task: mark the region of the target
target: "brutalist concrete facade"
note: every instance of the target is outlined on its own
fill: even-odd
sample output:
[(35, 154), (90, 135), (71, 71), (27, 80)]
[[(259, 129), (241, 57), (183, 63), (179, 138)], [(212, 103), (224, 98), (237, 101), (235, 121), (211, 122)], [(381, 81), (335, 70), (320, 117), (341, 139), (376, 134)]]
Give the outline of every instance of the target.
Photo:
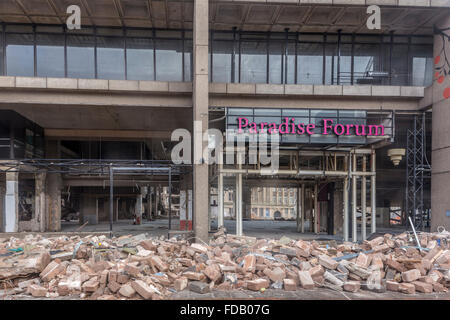
[[(4, 0), (0, 9), (0, 20), (2, 24), (2, 64), (0, 80), (0, 109), (13, 110), (44, 128), (46, 140), (46, 159), (62, 158), (61, 141), (87, 141), (91, 140), (132, 141), (142, 140), (169, 141), (171, 133), (175, 128), (186, 128), (193, 133), (194, 138), (207, 132), (210, 111), (220, 108), (282, 108), (291, 109), (384, 110), (415, 113), (432, 109), (433, 118), (432, 167), (432, 232), (440, 225), (450, 230), (450, 205), (447, 195), (450, 189), (448, 160), (450, 137), (447, 121), (450, 117), (448, 62), (450, 55), (448, 37), (450, 3), (446, 0), (402, 1), (273, 0), (163, 1), (105, 1), (101, 7), (95, 0), (82, 4), (82, 26), (93, 30), (89, 37), (95, 38), (95, 71), (91, 79), (69, 76), (71, 71), (69, 45), (73, 39), (66, 30), (61, 32), (62, 64), (61, 73), (42, 75), (39, 66), (42, 48), (53, 45), (41, 36), (49, 26), (63, 26), (67, 17), (63, 0), (26, 2), (22, 8), (13, 0)], [(421, 45), (422, 36), (429, 40), (434, 34), (434, 68), (431, 86), (419, 85), (410, 65), (405, 65), (406, 74), (376, 83), (357, 82), (354, 53), (347, 53), (353, 62), (339, 65), (352, 71), (350, 77), (327, 75), (328, 64), (340, 60), (345, 50), (353, 51), (357, 46), (354, 38), (378, 34), (387, 48), (399, 35), (400, 44), (411, 49)], [(135, 70), (129, 59), (132, 52), (125, 49), (119, 58), (124, 60), (124, 75), (110, 77), (98, 65), (102, 58), (102, 48), (129, 48), (128, 40), (109, 46), (108, 41), (118, 28), (125, 39), (133, 32), (141, 39), (171, 39), (171, 32), (176, 31), (181, 35), (180, 48), (174, 56), (182, 67), (179, 78), (164, 78), (170, 72), (157, 74), (163, 66), (157, 52), (159, 41), (153, 48), (152, 74), (137, 80), (130, 76)], [(61, 191), (68, 187), (103, 187), (102, 179), (69, 179), (56, 172), (36, 177), (33, 231), (58, 231), (61, 227)], [(245, 37), (253, 36), (252, 31), (264, 40), (274, 35), (276, 43), (298, 42), (298, 46), (281, 45), (275, 49), (285, 72), (272, 61), (271, 44), (267, 44), (266, 80), (261, 83), (257, 75), (248, 76), (245, 72)], [(193, 165), (193, 226), (197, 237), (204, 240), (208, 237), (210, 176), (207, 163)], [(16, 185), (21, 175), (2, 174), (2, 231), (19, 231), (19, 204)], [(303, 36), (318, 44), (324, 68), (316, 81), (303, 81), (302, 75), (313, 73), (297, 71), (297, 62), (302, 51)], [(215, 51), (216, 35), (219, 42), (234, 41), (230, 64), (225, 66), (223, 78), (216, 70), (211, 52)], [(8, 60), (8, 51), (22, 45), (32, 51), (22, 59), (35, 59), (31, 74), (19, 68), (16, 74), (11, 70), (18, 67)], [(374, 4), (381, 6), (382, 31), (368, 30), (365, 24), (367, 6)], [(339, 57), (328, 53), (329, 41), (337, 41), (346, 38), (338, 49)], [(436, 29), (448, 34), (443, 41)], [(289, 60), (291, 50), (295, 50), (295, 59)], [(391, 75), (398, 66), (391, 63)], [(197, 131), (194, 127), (196, 121), (202, 125)], [(343, 209), (335, 202), (336, 213)], [(437, 74), (446, 68), (447, 75)], [(342, 213), (336, 221), (341, 224)], [(340, 69), (333, 64), (330, 70)], [(377, 202), (383, 201), (379, 193)]]

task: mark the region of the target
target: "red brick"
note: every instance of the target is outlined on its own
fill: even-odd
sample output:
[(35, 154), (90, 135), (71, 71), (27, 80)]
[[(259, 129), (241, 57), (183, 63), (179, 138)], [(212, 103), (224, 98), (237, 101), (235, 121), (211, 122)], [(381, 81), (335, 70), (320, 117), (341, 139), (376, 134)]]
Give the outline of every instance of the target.
[(415, 290), (424, 293), (431, 293), (433, 292), (433, 288), (432, 284), (427, 283), (418, 281), (415, 281), (411, 283), (413, 283), (415, 287)]
[(264, 288), (268, 288), (270, 283), (269, 282), (269, 281), (265, 279), (260, 278), (255, 280), (249, 281), (247, 281), (247, 289), (254, 291), (258, 291)]
[(415, 288), (414, 284), (410, 283), (400, 283), (399, 286), (399, 292), (401, 292), (407, 294), (414, 294), (415, 292)]
[(211, 281), (217, 282), (222, 276), (220, 269), (218, 265), (209, 265), (211, 266), (207, 266), (203, 272)]
[(28, 289), (29, 291), (33, 297), (45, 297), (48, 291), (47, 289), (43, 287), (38, 285), (33, 284), (28, 287)]
[(421, 277), (421, 274), (419, 270), (417, 269), (414, 269), (403, 272), (402, 273), (402, 278), (403, 282), (411, 282), (415, 281)]
[(396, 271), (403, 272), (407, 271), (407, 270), (403, 265), (396, 261), (391, 259), (387, 259), (385, 262), (389, 267), (396, 270)]
[(306, 271), (300, 271), (298, 272), (299, 278), (299, 282), (301, 287), (305, 289), (313, 289), (314, 287), (314, 282), (311, 276), (310, 272)]
[(323, 267), (321, 265), (317, 265), (308, 270), (312, 278), (313, 277), (321, 276), (323, 275), (325, 271)]
[(326, 255), (319, 255), (319, 264), (328, 269), (336, 269), (339, 263), (328, 256)]
[(284, 290), (289, 291), (295, 291), (296, 289), (296, 284), (294, 280), (292, 279), (284, 279), (283, 282), (284, 286)]
[(360, 286), (361, 288), (360, 282), (356, 281), (347, 281), (346, 283), (345, 281), (343, 288), (345, 291), (352, 292), (356, 292), (360, 290)]
[(188, 283), (188, 279), (185, 277), (181, 277), (177, 279), (176, 279), (174, 283), (174, 288), (175, 286), (176, 291), (181, 291), (185, 289), (187, 287)]
[(386, 288), (387, 290), (396, 292), (399, 291), (399, 285), (400, 285), (399, 283), (394, 281), (388, 281), (390, 280), (386, 281)]
[(244, 272), (253, 272), (255, 271), (256, 261), (256, 257), (253, 255), (246, 255), (244, 258), (243, 263), (244, 261), (243, 268)]
[(144, 281), (140, 280), (136, 280), (131, 283), (132, 288), (141, 296), (145, 299), (150, 300), (148, 299), (152, 299), (152, 295), (157, 292), (155, 290), (155, 289), (146, 284)]

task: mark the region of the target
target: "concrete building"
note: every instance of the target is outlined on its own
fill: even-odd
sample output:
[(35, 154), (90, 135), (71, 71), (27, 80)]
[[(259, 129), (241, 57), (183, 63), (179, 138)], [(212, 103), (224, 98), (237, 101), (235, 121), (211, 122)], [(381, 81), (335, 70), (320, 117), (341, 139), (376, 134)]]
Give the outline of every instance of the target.
[[(242, 218), (259, 218), (260, 205), (252, 207), (252, 191), (273, 188), (294, 190), (296, 227), (299, 232), (326, 232), (353, 241), (364, 239), (379, 226), (390, 226), (390, 219), (398, 217), (401, 224), (407, 225), (407, 217), (411, 216), (417, 228), (435, 230), (440, 226), (450, 230), (450, 137), (449, 66), (450, 4), (448, 0), (197, 0), (72, 0), (1, 0), (0, 8), (0, 227), (3, 232), (32, 231), (59, 231), (65, 219), (78, 219), (81, 225), (132, 219), (138, 224), (144, 219), (163, 213), (170, 221), (178, 215), (183, 229), (192, 228), (199, 239), (207, 239), (215, 207), (218, 226), (223, 224), (226, 190), (234, 190), (233, 208), (238, 234), (242, 234)], [(223, 131), (236, 129), (240, 117), (252, 122), (281, 124), (284, 120), (315, 124), (312, 134), (283, 134), (279, 145), (280, 167), (277, 173), (266, 173), (263, 163), (236, 165), (209, 165), (197, 151), (208, 147), (207, 130), (213, 128)], [(171, 140), (172, 132), (182, 127), (192, 133), (193, 156), (202, 159), (194, 164), (173, 164), (170, 153), (178, 141)], [(330, 119), (336, 125), (384, 126), (383, 134), (360, 135), (355, 131), (323, 135), (324, 119)], [(67, 8), (72, 3), (81, 8), (81, 29), (67, 29)], [(366, 23), (369, 4), (381, 7), (381, 29), (369, 30)], [(247, 148), (233, 150), (233, 157), (246, 157)], [(163, 188), (167, 190), (167, 201), (160, 201)]]

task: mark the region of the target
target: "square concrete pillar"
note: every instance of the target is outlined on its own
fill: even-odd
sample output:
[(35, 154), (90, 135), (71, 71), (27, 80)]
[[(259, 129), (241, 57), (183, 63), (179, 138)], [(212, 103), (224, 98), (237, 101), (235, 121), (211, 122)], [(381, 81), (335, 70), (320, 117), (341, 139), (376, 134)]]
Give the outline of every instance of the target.
[(18, 172), (6, 172), (6, 187), (4, 211), (4, 232), (18, 232), (19, 220), (19, 207)]
[(440, 67), (434, 80), (432, 87), (433, 98), (432, 115), (432, 166), (431, 189), (431, 232), (435, 232), (443, 226), (446, 230), (450, 230), (450, 197), (448, 196), (450, 191), (450, 166), (449, 162), (450, 150), (450, 128), (448, 122), (450, 115), (450, 75), (443, 72), (445, 66), (448, 60), (445, 58), (450, 56), (450, 44), (442, 34), (446, 29), (450, 28), (450, 16), (447, 15), (435, 24), (435, 30), (443, 32), (434, 35), (434, 58), (436, 63), (435, 68)]
[(35, 212), (35, 218), (39, 227), (39, 232), (44, 232), (46, 225), (46, 173), (38, 173), (35, 178), (35, 202), (34, 206)]
[(98, 203), (97, 198), (94, 197), (89, 194), (85, 193), (81, 195), (80, 212), (80, 223), (83, 224), (87, 222), (88, 222), (88, 225), (93, 225), (98, 224)]
[(193, 156), (194, 160), (193, 175), (194, 232), (198, 241), (208, 241), (209, 217), (209, 192), (208, 165), (201, 160), (202, 156), (202, 150), (207, 147), (208, 142), (202, 139), (208, 128), (209, 85), (208, 80), (208, 24), (209, 12), (208, 8), (209, 4), (207, 0), (194, 0), (194, 6), (193, 29), (193, 95), (194, 145)]
[(4, 182), (0, 182), (0, 232), (4, 232), (4, 217), (5, 209), (4, 211), (5, 197), (6, 189), (5, 184)]

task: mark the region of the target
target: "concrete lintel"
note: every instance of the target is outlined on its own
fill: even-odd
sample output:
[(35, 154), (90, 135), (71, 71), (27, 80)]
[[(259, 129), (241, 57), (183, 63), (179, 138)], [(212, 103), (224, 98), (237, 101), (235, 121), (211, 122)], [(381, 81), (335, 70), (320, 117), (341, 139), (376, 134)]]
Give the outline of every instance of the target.
[(0, 77), (0, 88), (10, 88), (15, 87), (15, 77), (12, 77), (8, 76), (6, 77)]
[(34, 77), (16, 77), (16, 87), (21, 88), (45, 88), (47, 87), (47, 83), (46, 78)]
[(400, 96), (400, 86), (372, 86), (372, 96), (388, 96), (395, 97)]
[(401, 96), (404, 97), (418, 97), (420, 98), (424, 97), (424, 87), (405, 86), (402, 86), (401, 89)]
[(314, 85), (314, 95), (327, 95), (331, 96), (342, 95), (343, 91), (342, 86), (340, 85)]

